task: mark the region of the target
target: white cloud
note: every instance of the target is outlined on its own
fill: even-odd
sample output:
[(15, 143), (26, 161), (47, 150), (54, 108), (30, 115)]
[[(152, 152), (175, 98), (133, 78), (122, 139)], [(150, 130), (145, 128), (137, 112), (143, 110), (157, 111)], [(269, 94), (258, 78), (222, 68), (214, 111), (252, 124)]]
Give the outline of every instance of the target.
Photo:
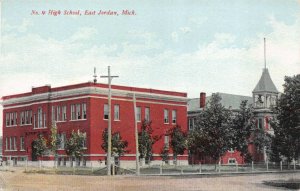
[(6, 21), (8, 20), (3, 19), (3, 29), (6, 31), (13, 31), (15, 30), (22, 33), (27, 32), (28, 27), (33, 26), (33, 23), (31, 19), (25, 18), (23, 20), (22, 18), (22, 23), (19, 25), (11, 25)]
[(218, 33), (214, 35), (215, 41), (220, 44), (229, 43), (233, 43), (235, 41), (235, 37), (231, 34), (225, 33)]
[(76, 33), (71, 36), (69, 40), (70, 42), (74, 42), (83, 40), (87, 40), (91, 38), (93, 35), (97, 34), (97, 30), (95, 28), (87, 27), (83, 27), (85, 28), (80, 28)]
[[(284, 75), (292, 75), (300, 71), (300, 23), (299, 17), (293, 24), (287, 24), (270, 17), (268, 24), (272, 31), (268, 34), (261, 34), (245, 40), (243, 46), (231, 46), (237, 43), (235, 34), (221, 33), (215, 34), (213, 40), (206, 45), (201, 44), (197, 50), (187, 53), (176, 52), (171, 49), (163, 50), (161, 39), (156, 34), (145, 31), (130, 31), (129, 34), (141, 41), (125, 41), (115, 44), (107, 44), (86, 46), (86, 41), (94, 37), (97, 32), (94, 28), (82, 28), (76, 32), (69, 38), (63, 41), (49, 38), (44, 38), (35, 34), (29, 34), (21, 36), (16, 36), (12, 33), (4, 35), (2, 44), (4, 49), (1, 59), (0, 96), (29, 91), (33, 85), (38, 86), (48, 84), (55, 86), (64, 85), (92, 80), (93, 66), (97, 67), (98, 76), (107, 73), (107, 66), (111, 64), (113, 74), (121, 76), (112, 83), (127, 85), (189, 92), (188, 97), (198, 97), (200, 91), (205, 91), (209, 94), (213, 92), (225, 92), (237, 94), (250, 95), (259, 79), (263, 65), (263, 36), (267, 37), (267, 61), (271, 76), (277, 87), (280, 91)], [(171, 33), (171, 37), (174, 42), (179, 42), (180, 34), (191, 29), (180, 29)], [(152, 49), (162, 51), (153, 55), (148, 55)], [(107, 83), (102, 78), (100, 82)]]

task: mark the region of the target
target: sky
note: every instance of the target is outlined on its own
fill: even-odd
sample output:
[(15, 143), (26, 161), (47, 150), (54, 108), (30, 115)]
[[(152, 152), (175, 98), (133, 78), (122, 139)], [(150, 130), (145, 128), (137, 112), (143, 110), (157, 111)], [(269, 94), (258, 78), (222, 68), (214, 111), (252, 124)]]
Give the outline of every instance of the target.
[[(119, 78), (113, 79), (113, 84), (186, 92), (189, 98), (199, 97), (200, 92), (212, 93), (219, 92), (250, 96), (261, 75), (264, 64), (264, 46), (263, 39), (266, 38), (266, 55), (267, 65), (272, 79), (279, 91), (283, 91), (284, 76), (291, 76), (300, 72), (300, 0), (230, 0), (226, 1), (216, 0), (166, 0), (162, 1), (136, 0), (117, 0), (113, 1), (99, 0), (51, 0), (47, 1), (31, 0), (1, 0), (1, 18), (0, 97), (13, 94), (31, 91), (32, 86), (36, 87), (49, 84), (53, 87), (85, 82), (93, 80), (93, 68), (97, 67), (97, 76), (107, 74), (107, 66), (111, 66), (112, 75), (119, 75)], [(98, 15), (99, 10), (117, 12), (118, 15)], [(82, 15), (64, 15), (64, 11), (79, 11)], [(50, 11), (60, 11), (61, 15), (53, 16)], [(98, 78), (98, 82), (107, 84), (107, 79)], [(122, 15), (123, 10), (127, 10), (134, 15)], [(95, 11), (95, 15), (85, 15), (85, 11), (90, 12)], [(2, 122), (2, 107), (0, 107), (0, 118)], [(32, 13), (37, 11), (39, 15)]]

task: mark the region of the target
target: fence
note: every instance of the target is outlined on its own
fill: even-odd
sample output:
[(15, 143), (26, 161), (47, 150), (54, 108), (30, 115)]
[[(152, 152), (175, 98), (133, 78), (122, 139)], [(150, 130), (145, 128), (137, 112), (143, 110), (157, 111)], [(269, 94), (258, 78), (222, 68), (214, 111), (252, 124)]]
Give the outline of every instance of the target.
[(268, 162), (264, 163), (257, 163), (251, 162), (253, 163), (243, 164), (226, 165), (222, 164), (209, 164), (189, 165), (185, 166), (167, 165), (163, 165), (149, 166), (141, 168), (141, 174), (148, 175), (167, 175), (200, 174), (206, 175), (213, 174), (222, 174), (245, 173), (255, 173), (272, 172), (295, 171), (300, 171), (300, 164), (295, 162), (289, 163), (283, 163), (281, 162), (277, 164)]
[[(300, 170), (300, 164), (295, 162), (289, 163), (272, 163), (268, 162), (264, 163), (256, 163), (252, 162), (247, 164), (235, 164), (233, 165), (215, 164), (183, 165), (148, 165), (140, 167), (140, 175), (196, 175), (194, 174), (203, 175), (225, 174), (248, 173), (255, 173), (278, 172), (291, 172)], [(53, 174), (67, 174), (90, 175), (106, 175), (107, 170), (105, 166), (100, 167), (91, 165), (81, 166), (77, 163), (70, 165), (59, 165), (52, 160), (52, 165), (44, 161), (20, 161), (16, 162), (13, 160), (7, 160), (2, 163), (0, 170), (6, 170), (21, 169), (28, 173), (33, 172), (37, 172)], [(136, 173), (135, 169), (122, 168), (116, 165), (111, 168), (114, 175), (135, 175)]]

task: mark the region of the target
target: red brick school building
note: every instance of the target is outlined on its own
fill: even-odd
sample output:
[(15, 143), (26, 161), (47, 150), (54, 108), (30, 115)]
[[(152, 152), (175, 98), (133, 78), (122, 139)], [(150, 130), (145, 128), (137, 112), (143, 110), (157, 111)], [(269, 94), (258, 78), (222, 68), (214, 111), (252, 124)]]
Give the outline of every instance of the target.
[[(72, 130), (83, 132), (86, 134), (86, 140), (84, 144), (85, 150), (80, 164), (94, 163), (94, 165), (105, 165), (106, 152), (101, 148), (102, 140), (102, 133), (108, 126), (108, 85), (89, 82), (85, 83), (53, 88), (49, 86), (36, 87), (30, 92), (2, 97), (3, 113), (3, 156), (8, 157), (16, 161), (25, 160), (37, 160), (33, 153), (33, 142), (39, 134), (49, 137), (52, 124), (55, 120), (61, 142), (59, 145), (59, 165), (69, 163), (64, 148), (64, 140), (70, 136)], [(128, 152), (121, 157), (121, 165), (128, 166), (135, 166), (134, 112), (133, 99), (133, 93), (135, 93), (136, 98), (138, 129), (141, 125), (141, 122), (145, 119), (152, 122), (153, 135), (158, 135), (161, 137), (153, 146), (153, 163), (161, 163), (160, 153), (164, 145), (169, 143), (169, 138), (166, 134), (168, 130), (177, 124), (186, 132), (187, 130), (187, 94), (176, 92), (141, 88), (112, 85), (112, 132), (119, 131), (122, 139), (128, 141)], [(187, 164), (189, 155), (185, 154), (178, 157), (179, 164)], [(51, 159), (50, 155), (47, 160)]]

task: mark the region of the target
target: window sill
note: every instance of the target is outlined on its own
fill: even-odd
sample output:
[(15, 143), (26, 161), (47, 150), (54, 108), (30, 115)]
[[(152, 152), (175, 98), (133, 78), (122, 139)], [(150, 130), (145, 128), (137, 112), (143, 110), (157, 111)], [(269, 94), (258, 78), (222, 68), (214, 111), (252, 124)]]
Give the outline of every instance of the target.
[(66, 120), (64, 121), (54, 121), (57, 123), (68, 122)]
[(84, 121), (88, 119), (74, 119), (69, 121), (72, 121), (70, 122), (79, 121)]
[(119, 122), (121, 120), (115, 120), (113, 121)]
[(26, 150), (19, 150), (23, 152)]
[(5, 126), (9, 128), (10, 127), (17, 127), (17, 125), (12, 125), (8, 126)]
[(165, 123), (163, 124), (168, 125), (170, 123)]
[(15, 152), (19, 150), (17, 150), (5, 150), (5, 152)]
[(24, 124), (20, 125), (20, 127), (27, 126), (31, 126), (33, 124)]
[(57, 151), (62, 151), (66, 149), (64, 149), (57, 149)]
[(33, 130), (43, 129), (47, 129), (47, 127), (37, 127), (32, 129), (35, 129)]

